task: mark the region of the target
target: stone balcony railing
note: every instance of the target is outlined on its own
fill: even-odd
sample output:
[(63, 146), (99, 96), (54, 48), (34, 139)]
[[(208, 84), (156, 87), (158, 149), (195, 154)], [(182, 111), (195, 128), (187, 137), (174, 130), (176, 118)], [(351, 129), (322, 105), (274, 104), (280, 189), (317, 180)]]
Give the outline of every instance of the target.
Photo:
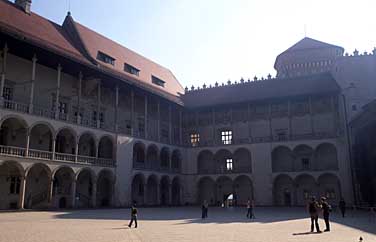
[(181, 173), (181, 169), (180, 168), (172, 167), (163, 167), (154, 165), (154, 166), (150, 164), (146, 164), (143, 162), (133, 162), (133, 169), (137, 170), (152, 171), (166, 173)]
[(36, 159), (45, 160), (61, 161), (66, 162), (81, 164), (87, 164), (96, 166), (115, 167), (116, 165), (116, 161), (112, 159), (92, 157), (63, 153), (54, 152), (39, 150), (31, 149), (27, 150), (26, 148), (9, 146), (0, 145), (0, 155), (15, 157), (20, 157)]
[(252, 168), (249, 166), (241, 166), (239, 167), (233, 167), (233, 169), (227, 169), (223, 167), (219, 167), (210, 169), (200, 169), (198, 170), (198, 174), (231, 174), (248, 173), (252, 173)]

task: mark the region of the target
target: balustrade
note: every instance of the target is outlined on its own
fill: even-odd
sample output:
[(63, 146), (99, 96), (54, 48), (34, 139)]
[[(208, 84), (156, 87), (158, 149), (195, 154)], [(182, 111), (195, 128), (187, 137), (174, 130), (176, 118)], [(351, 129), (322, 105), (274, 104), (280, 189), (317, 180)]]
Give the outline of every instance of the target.
[(18, 112), (27, 113), (29, 112), (29, 105), (27, 104), (19, 103), (14, 101), (8, 100), (4, 100), (3, 104), (3, 108), (16, 111)]
[(26, 148), (17, 147), (9, 146), (5, 146), (1, 145), (0, 148), (0, 153), (6, 155), (13, 156), (17, 156), (22, 157), (26, 156)]
[(43, 159), (51, 160), (52, 159), (52, 155), (53, 153), (49, 151), (45, 151), (32, 149), (29, 149), (28, 154), (28, 156), (32, 158)]

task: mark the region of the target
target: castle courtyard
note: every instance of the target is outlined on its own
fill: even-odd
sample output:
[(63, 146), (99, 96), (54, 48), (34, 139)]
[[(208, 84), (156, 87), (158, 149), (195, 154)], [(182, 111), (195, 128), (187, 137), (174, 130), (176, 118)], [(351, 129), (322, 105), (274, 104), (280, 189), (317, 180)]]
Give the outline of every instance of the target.
[[(332, 212), (332, 231), (327, 233), (309, 233), (310, 222), (303, 208), (255, 208), (256, 219), (250, 220), (245, 217), (245, 208), (209, 208), (209, 219), (201, 220), (199, 207), (167, 207), (165, 208), (139, 208), (139, 225), (137, 229), (127, 227), (130, 211), (126, 209), (80, 210), (54, 211), (46, 211), (4, 212), (0, 213), (0, 242), (111, 242), (154, 241), (158, 242), (181, 241), (229, 242), (236, 241), (251, 241), (264, 242), (279, 241), (287, 242), (291, 241), (318, 242), (358, 242), (361, 235), (364, 242), (376, 241), (376, 218), (369, 213), (363, 211), (349, 212), (347, 217), (342, 219), (338, 211)], [(324, 229), (324, 222), (321, 218), (319, 222), (322, 230)]]

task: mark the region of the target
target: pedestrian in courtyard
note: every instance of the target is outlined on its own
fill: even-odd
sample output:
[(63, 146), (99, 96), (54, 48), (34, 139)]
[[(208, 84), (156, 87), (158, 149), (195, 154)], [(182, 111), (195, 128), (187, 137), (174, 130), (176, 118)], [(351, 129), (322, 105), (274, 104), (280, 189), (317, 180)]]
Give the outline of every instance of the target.
[(205, 199), (202, 205), (202, 219), (204, 219), (208, 217), (208, 203)]
[(341, 212), (343, 218), (344, 216), (345, 218), (346, 207), (346, 203), (344, 199), (342, 198), (341, 197), (339, 204), (339, 208)]
[(330, 229), (329, 215), (331, 211), (332, 210), (330, 205), (327, 201), (326, 197), (322, 197), (321, 199), (321, 203), (323, 214), (324, 219), (326, 227), (327, 228), (323, 231), (325, 232), (329, 232), (330, 230)]
[(308, 211), (310, 215), (311, 221), (311, 232), (314, 232), (314, 228), (316, 227), (316, 231), (317, 233), (321, 233), (318, 222), (318, 215), (320, 208), (320, 206), (316, 200), (317, 199), (313, 196), (312, 195), (311, 200), (308, 204)]
[(135, 202), (131, 208), (131, 219), (129, 224), (128, 226), (130, 229), (133, 223), (134, 220), (135, 223), (135, 227), (136, 229), (138, 225), (137, 222), (137, 216), (138, 212), (136, 207), (136, 203)]
[(253, 207), (254, 209), (254, 201), (249, 199), (248, 197), (247, 206), (247, 218), (251, 219), (254, 218)]

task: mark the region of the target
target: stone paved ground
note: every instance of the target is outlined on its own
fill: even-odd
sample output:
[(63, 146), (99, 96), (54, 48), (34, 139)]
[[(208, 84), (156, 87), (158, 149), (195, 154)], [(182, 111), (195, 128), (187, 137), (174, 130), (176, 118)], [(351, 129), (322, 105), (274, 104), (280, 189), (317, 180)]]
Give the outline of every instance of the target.
[[(125, 242), (140, 241), (175, 242), (179, 241), (218, 242), (223, 241), (230, 242), (234, 241), (277, 242), (297, 241), (310, 242), (358, 242), (361, 235), (365, 242), (376, 242), (376, 222), (366, 212), (358, 212), (350, 214), (347, 218), (343, 219), (337, 214), (333, 213), (332, 231), (328, 233), (316, 234), (306, 233), (309, 229), (309, 223), (303, 208), (256, 208), (256, 218), (253, 222), (245, 219), (245, 209), (241, 208), (234, 209), (210, 208), (208, 220), (203, 221), (199, 218), (200, 212), (199, 208), (189, 207), (180, 208), (139, 208), (139, 229), (130, 229), (126, 227), (129, 217), (129, 209), (90, 210), (47, 212), (30, 212), (0, 213), (0, 242), (110, 242), (127, 241)], [(323, 228), (324, 222), (320, 219), (320, 224)]]

